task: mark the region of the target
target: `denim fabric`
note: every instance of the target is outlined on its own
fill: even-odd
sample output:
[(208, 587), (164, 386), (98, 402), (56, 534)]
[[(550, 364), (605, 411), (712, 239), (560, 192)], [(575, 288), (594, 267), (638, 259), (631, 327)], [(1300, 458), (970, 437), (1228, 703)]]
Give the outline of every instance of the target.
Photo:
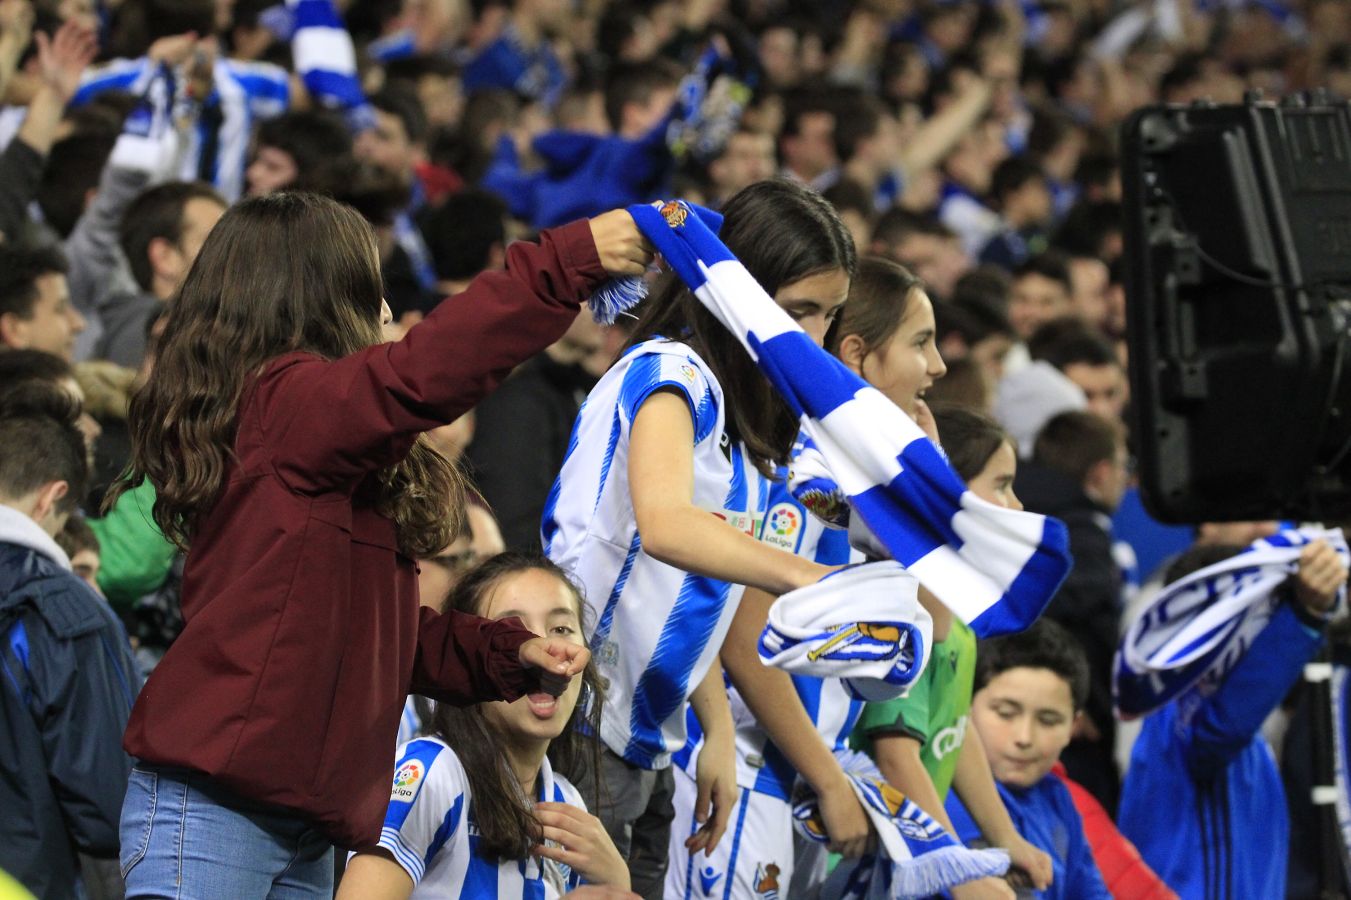
[(120, 823), (121, 849), (120, 862), (128, 900), (265, 900), (330, 900), (333, 887), (333, 853), (331, 843), (305, 820), (279, 811), (265, 810), (230, 794), (195, 772), (137, 767), (132, 770)]

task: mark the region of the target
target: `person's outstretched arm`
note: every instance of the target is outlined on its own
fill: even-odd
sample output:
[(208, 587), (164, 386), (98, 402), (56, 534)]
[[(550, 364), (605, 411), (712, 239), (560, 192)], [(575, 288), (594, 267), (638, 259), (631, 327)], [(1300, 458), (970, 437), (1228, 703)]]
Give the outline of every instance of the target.
[(1335, 603), (1338, 589), (1346, 582), (1347, 571), (1332, 548), (1320, 540), (1303, 549), (1297, 574), (1292, 578), (1294, 597), (1278, 607), (1271, 620), (1217, 690), (1198, 707), (1185, 732), (1188, 760), (1193, 772), (1208, 777), (1231, 760), (1254, 738), (1268, 714), (1282, 701), (1322, 642), (1322, 620)]
[(611, 275), (640, 275), (652, 256), (630, 215), (621, 210), (542, 233), (539, 244), (519, 242), (508, 248), (506, 271), (482, 273), (464, 293), (444, 301), (400, 341), (376, 345), (332, 362), (302, 351), (280, 358), (259, 378), (253, 402), (244, 404), (242, 415), (257, 415), (278, 476), (294, 491), (319, 493), (342, 488), (403, 459), (420, 433), (453, 421), (488, 394), (518, 365), (561, 337), (593, 290)]

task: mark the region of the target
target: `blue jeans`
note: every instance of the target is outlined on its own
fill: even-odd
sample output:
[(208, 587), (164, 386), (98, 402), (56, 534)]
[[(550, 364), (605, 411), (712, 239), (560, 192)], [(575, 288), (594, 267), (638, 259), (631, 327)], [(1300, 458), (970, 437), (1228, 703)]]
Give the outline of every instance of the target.
[(329, 840), (300, 817), (261, 808), (213, 784), (205, 775), (178, 770), (136, 767), (132, 770), (120, 822), (121, 870), (126, 882), (126, 900), (265, 900), (331, 900), (333, 889), (333, 850)]

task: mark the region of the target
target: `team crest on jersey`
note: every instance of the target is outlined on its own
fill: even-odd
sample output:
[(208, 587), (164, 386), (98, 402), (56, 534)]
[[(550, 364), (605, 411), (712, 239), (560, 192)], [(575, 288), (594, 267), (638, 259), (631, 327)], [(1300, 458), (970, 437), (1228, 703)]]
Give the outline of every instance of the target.
[(699, 870), (698, 874), (700, 883), (701, 890), (704, 896), (711, 896), (718, 882), (722, 877), (720, 873), (710, 865)]
[(758, 864), (754, 881), (754, 888), (756, 896), (765, 900), (779, 900), (779, 889), (778, 876), (781, 868), (772, 862), (768, 864)]
[(670, 228), (678, 229), (685, 225), (688, 215), (688, 208), (683, 204), (677, 201), (669, 201), (662, 206), (659, 211)]
[(794, 504), (785, 502), (777, 504), (768, 511), (763, 532), (763, 541), (792, 553), (796, 550), (799, 536), (803, 523), (800, 511)]
[(415, 759), (404, 763), (395, 773), (391, 795), (391, 800), (396, 801), (408, 802), (412, 800), (416, 793), (417, 786), (425, 775), (425, 766), (419, 761)]

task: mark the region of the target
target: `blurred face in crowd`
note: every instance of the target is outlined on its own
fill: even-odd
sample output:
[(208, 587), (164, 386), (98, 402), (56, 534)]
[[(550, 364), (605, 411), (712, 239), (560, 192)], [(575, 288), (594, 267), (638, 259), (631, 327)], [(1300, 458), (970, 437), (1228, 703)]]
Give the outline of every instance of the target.
[(383, 110), (375, 109), (376, 126), (359, 134), (354, 142), (354, 152), (358, 159), (372, 164), (385, 171), (410, 179), (417, 157), (417, 150), (407, 133), (402, 120), (397, 116)]
[(851, 346), (851, 341), (861, 341), (856, 335), (847, 335), (840, 344), (841, 359), (866, 381), (913, 418), (917, 418), (920, 402), (929, 388), (947, 372), (936, 342), (936, 327), (931, 301), (922, 289), (914, 288), (911, 292), (904, 315), (896, 329), (881, 345), (870, 351), (862, 352)]
[(1042, 227), (1050, 221), (1052, 212), (1052, 199), (1050, 191), (1044, 179), (1040, 178), (1033, 178), (1006, 197), (1005, 216), (1017, 227)]
[(62, 0), (57, 6), (57, 15), (62, 22), (73, 21), (88, 29), (97, 30), (100, 24), (97, 6), (94, 0)]
[(1090, 470), (1084, 492), (1108, 511), (1116, 511), (1131, 480), (1131, 474), (1128, 451), (1125, 446), (1124, 435), (1118, 443), (1111, 460), (1100, 462)]
[(667, 116), (676, 97), (677, 91), (675, 86), (656, 88), (645, 101), (626, 104), (624, 108), (621, 136), (632, 139), (638, 139), (649, 133), (654, 128)]
[(1064, 285), (1060, 282), (1037, 273), (1027, 273), (1014, 281), (1010, 294), (1009, 309), (1010, 324), (1022, 340), (1027, 340), (1039, 326), (1070, 311), (1070, 296)]
[(86, 328), (86, 321), (71, 303), (66, 276), (58, 272), (39, 274), (34, 283), (37, 294), (30, 317), (24, 319), (10, 312), (0, 317), (0, 337), (5, 345), (18, 349), (37, 349), (73, 361), (76, 336)]
[(789, 27), (770, 27), (762, 33), (758, 46), (760, 63), (770, 85), (781, 88), (794, 86), (800, 79), (799, 42), (797, 33)]
[(716, 188), (716, 193), (723, 198), (729, 197), (753, 183), (771, 178), (775, 172), (774, 141), (767, 133), (740, 131), (732, 135), (724, 152), (710, 166), (710, 174)]
[(152, 245), (152, 257), (157, 283), (151, 287), (161, 299), (166, 299), (178, 290), (200, 251), (208, 235), (225, 212), (225, 207), (213, 199), (203, 198), (191, 198), (184, 204), (182, 218), (182, 232), (176, 244), (160, 238), (161, 243)]
[(97, 552), (89, 548), (84, 548), (74, 554), (70, 560), (73, 573), (97, 592), (101, 593), (97, 583), (97, 576), (101, 566), (101, 561)]
[(1107, 322), (1109, 311), (1108, 291), (1110, 276), (1108, 267), (1100, 260), (1090, 257), (1073, 257), (1070, 262), (1070, 273), (1073, 289), (1071, 300), (1074, 314), (1086, 323), (1096, 328), (1103, 328)]
[(423, 606), (439, 610), (451, 590), (466, 572), (476, 564), (479, 558), (472, 545), (473, 534), (471, 529), (465, 528), (451, 543), (435, 556), (418, 561), (418, 579), (419, 602)]
[(499, 525), (491, 512), (476, 503), (472, 503), (467, 506), (467, 520), (473, 535), (472, 545), (477, 559), (484, 559), (504, 552), (506, 547)]
[(1004, 334), (992, 334), (970, 346), (966, 355), (982, 369), (989, 384), (996, 385), (1003, 377), (1005, 359), (1013, 343), (1010, 337)]
[(416, 89), (420, 103), (425, 111), (429, 127), (453, 127), (459, 125), (465, 103), (465, 99), (461, 80), (457, 77), (447, 77), (439, 75), (427, 75), (418, 79)]
[(1023, 505), (1014, 492), (1013, 485), (1017, 468), (1017, 457), (1012, 444), (1005, 440), (991, 456), (981, 471), (968, 482), (967, 486), (975, 496), (1002, 507), (1022, 511)]
[(972, 699), (971, 717), (983, 744), (995, 779), (1008, 786), (1023, 789), (1033, 786), (1048, 774), (1069, 742), (1076, 714), (1069, 682), (1054, 672), (1045, 668), (1015, 667), (994, 676)]
[(1084, 393), (1088, 410), (1110, 420), (1121, 420), (1127, 400), (1126, 379), (1123, 369), (1116, 363), (1104, 365), (1091, 365), (1087, 363), (1071, 363), (1065, 367), (1063, 374), (1077, 385)]
[(295, 160), (289, 153), (274, 147), (260, 146), (253, 160), (245, 171), (249, 196), (263, 196), (284, 189), (295, 181), (299, 173), (298, 165)]
[(782, 143), (785, 166), (803, 179), (810, 181), (838, 165), (833, 138), (835, 119), (833, 114), (823, 111), (801, 113), (797, 135), (783, 137)]

